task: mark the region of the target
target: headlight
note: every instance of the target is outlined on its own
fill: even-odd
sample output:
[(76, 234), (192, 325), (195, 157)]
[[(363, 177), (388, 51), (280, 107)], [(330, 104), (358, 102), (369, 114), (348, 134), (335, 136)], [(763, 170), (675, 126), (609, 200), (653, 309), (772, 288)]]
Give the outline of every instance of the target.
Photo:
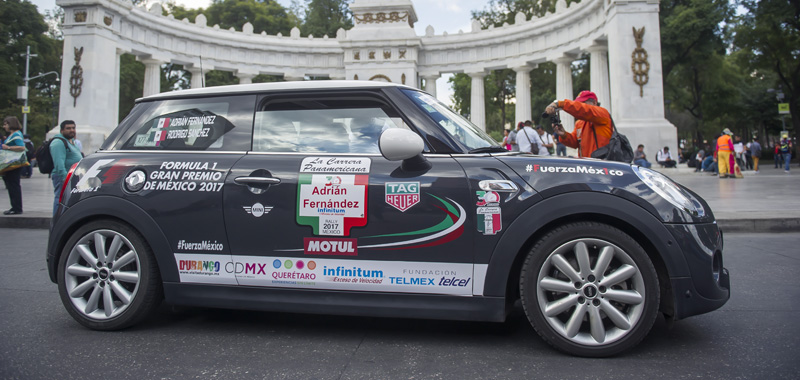
[(636, 166), (632, 166), (633, 170), (644, 183), (660, 196), (675, 206), (691, 213), (696, 216), (704, 216), (704, 211), (702, 206), (689, 195), (686, 191), (662, 174), (652, 170)]

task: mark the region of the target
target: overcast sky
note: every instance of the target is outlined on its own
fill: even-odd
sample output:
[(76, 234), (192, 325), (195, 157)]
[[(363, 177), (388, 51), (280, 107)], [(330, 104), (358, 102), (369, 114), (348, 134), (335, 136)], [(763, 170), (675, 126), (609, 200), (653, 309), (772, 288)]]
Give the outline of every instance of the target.
[[(483, 9), (489, 0), (412, 0), (418, 19), (415, 28), (417, 35), (424, 35), (426, 27), (432, 25), (437, 35), (445, 31), (452, 35), (460, 30), (468, 33), (471, 28), (471, 11)], [(437, 98), (451, 105), (450, 97), (452, 92), (447, 82), (450, 74), (437, 80)], [(176, 2), (189, 8), (206, 8), (212, 0), (176, 0)], [(41, 14), (56, 7), (55, 0), (29, 0), (36, 4)], [(291, 0), (277, 0), (287, 8), (291, 4)], [(148, 4), (155, 1), (148, 0)]]

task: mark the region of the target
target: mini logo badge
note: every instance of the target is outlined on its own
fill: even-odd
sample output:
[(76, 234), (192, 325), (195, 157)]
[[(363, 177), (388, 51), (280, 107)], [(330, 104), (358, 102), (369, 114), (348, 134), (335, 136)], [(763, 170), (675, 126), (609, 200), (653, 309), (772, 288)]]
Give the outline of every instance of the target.
[(420, 202), (420, 194), (419, 190), (420, 186), (420, 182), (388, 182), (385, 186), (385, 202), (403, 212)]
[(260, 217), (265, 214), (269, 213), (272, 209), (274, 207), (270, 206), (263, 206), (263, 205), (259, 203), (255, 203), (254, 205), (250, 206), (245, 206), (243, 207), (245, 211), (249, 214), (251, 214), (255, 217)]

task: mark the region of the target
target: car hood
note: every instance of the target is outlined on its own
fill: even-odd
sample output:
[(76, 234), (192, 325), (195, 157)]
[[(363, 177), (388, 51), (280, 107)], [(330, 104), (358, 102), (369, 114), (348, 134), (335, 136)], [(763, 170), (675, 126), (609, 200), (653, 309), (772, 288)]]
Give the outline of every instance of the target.
[(643, 182), (634, 171), (631, 164), (593, 159), (538, 156), (527, 154), (501, 154), (493, 156), (504, 163), (521, 177), (544, 198), (568, 192), (579, 192), (583, 191), (602, 192), (624, 198), (644, 208), (666, 223), (704, 223), (713, 222), (714, 218), (707, 203), (695, 193), (682, 186), (696, 204), (702, 206), (704, 212), (701, 216), (676, 207), (659, 195)]

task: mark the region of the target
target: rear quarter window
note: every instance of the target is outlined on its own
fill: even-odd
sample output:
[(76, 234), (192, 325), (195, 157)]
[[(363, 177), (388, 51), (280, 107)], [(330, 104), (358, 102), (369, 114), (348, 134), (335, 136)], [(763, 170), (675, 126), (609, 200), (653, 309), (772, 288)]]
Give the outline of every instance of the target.
[(164, 100), (156, 102), (131, 123), (128, 130), (117, 145), (117, 149), (126, 150), (135, 150), (222, 151), (247, 151), (250, 147), (255, 95), (220, 97), (196, 99), (184, 99)]

